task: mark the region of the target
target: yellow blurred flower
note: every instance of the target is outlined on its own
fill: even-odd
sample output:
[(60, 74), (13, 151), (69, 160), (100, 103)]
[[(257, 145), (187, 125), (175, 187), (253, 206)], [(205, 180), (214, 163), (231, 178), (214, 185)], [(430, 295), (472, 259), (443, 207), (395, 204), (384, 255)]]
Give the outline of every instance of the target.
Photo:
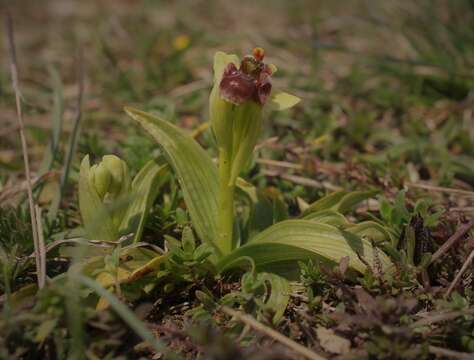
[(185, 35), (178, 35), (173, 41), (173, 46), (176, 50), (180, 51), (185, 49), (189, 46), (190, 42), (190, 40), (189, 36)]

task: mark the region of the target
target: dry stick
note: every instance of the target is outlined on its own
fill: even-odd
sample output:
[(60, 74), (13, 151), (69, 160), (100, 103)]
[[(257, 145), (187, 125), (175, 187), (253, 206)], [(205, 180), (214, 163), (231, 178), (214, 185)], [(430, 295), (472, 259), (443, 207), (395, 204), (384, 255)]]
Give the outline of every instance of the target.
[(314, 360), (325, 360), (327, 359), (319, 355), (307, 348), (299, 344), (291, 339), (287, 337), (275, 330), (264, 325), (253, 318), (252, 316), (238, 312), (226, 306), (222, 306), (220, 309), (225, 313), (235, 318), (243, 323), (260, 332), (274, 339), (282, 344), (286, 346), (295, 352), (309, 359)]
[(447, 291), (444, 297), (448, 298), (455, 287), (460, 280), (462, 276), (469, 266), (474, 259), (474, 250), (472, 250), (470, 254), (464, 263), (462, 267), (452, 282)]
[(291, 162), (273, 160), (269, 159), (260, 158), (256, 160), (257, 163), (265, 165), (277, 167), (284, 168), (299, 170), (303, 170), (303, 166), (300, 164), (291, 163)]
[(442, 356), (453, 359), (467, 360), (471, 360), (473, 359), (472, 354), (455, 351), (448, 349), (443, 348), (434, 346), (429, 346), (428, 349), (430, 353), (437, 355)]
[(414, 329), (414, 328), (431, 325), (436, 323), (441, 322), (449, 321), (461, 316), (468, 315), (474, 315), (474, 309), (469, 309), (461, 311), (455, 311), (439, 313), (434, 314), (430, 313), (425, 317), (411, 324), (410, 327)]
[(474, 219), (471, 219), (468, 223), (463, 225), (434, 253), (431, 259), (431, 263), (432, 263), (442, 256), (445, 253), (467, 232), (468, 232), (470, 228), (474, 226)]
[(6, 30), (7, 42), (9, 45), (10, 67), (12, 82), (12, 86), (15, 93), (17, 116), (24, 162), (25, 172), (27, 184), (27, 191), (29, 204), (34, 246), (35, 250), (37, 277), (38, 285), (41, 289), (42, 285), (40, 280), (41, 274), (40, 256), (37, 225), (31, 181), (27, 143), (25, 134), (23, 118), (18, 80), (16, 55), (13, 31), (13, 26), (11, 17), (8, 12), (6, 15)]

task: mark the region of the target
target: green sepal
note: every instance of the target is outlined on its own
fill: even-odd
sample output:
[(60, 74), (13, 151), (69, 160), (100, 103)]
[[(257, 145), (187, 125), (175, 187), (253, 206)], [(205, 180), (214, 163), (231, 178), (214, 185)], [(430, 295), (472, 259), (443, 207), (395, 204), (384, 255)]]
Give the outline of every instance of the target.
[(301, 100), (300, 98), (294, 95), (284, 92), (278, 92), (273, 95), (271, 95), (270, 100), (268, 105), (270, 109), (270, 110), (279, 111), (285, 110), (290, 108), (294, 106), (300, 102)]

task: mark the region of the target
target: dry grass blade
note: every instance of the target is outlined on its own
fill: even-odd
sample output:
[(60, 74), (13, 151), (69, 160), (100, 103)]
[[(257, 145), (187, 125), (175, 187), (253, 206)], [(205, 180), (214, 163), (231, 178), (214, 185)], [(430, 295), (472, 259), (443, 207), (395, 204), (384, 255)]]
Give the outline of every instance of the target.
[(268, 327), (263, 324), (259, 322), (249, 315), (241, 313), (230, 308), (226, 306), (221, 307), (221, 309), (224, 313), (233, 317), (252, 328), (274, 339), (280, 343), (286, 346), (292, 350), (296, 353), (308, 359), (315, 360), (324, 360), (325, 358), (315, 353), (309, 349), (301, 345), (296, 342), (273, 329)]
[(474, 191), (465, 190), (436, 186), (431, 185), (427, 184), (415, 183), (406, 183), (407, 187), (419, 188), (427, 190), (442, 192), (450, 193), (468, 196), (470, 197), (474, 197)]
[(449, 321), (461, 316), (468, 315), (474, 315), (474, 309), (469, 309), (461, 311), (455, 311), (440, 313), (434, 313), (436, 314), (430, 313), (426, 314), (422, 319), (416, 321), (410, 325), (411, 328), (415, 328), (419, 327), (426, 326), (437, 323)]
[(290, 162), (284, 161), (280, 161), (260, 158), (256, 160), (257, 163), (270, 166), (282, 168), (298, 170), (303, 170), (303, 166), (300, 164), (295, 164)]
[(15, 94), (17, 117), (23, 155), (27, 186), (27, 190), (31, 221), (35, 253), (37, 274), (38, 280), (38, 286), (42, 289), (43, 284), (40, 279), (42, 275), (38, 233), (35, 206), (32, 190), (30, 168), (29, 163), (28, 150), (24, 126), (20, 94), (18, 83), (18, 79), (16, 55), (13, 31), (13, 25), (11, 16), (7, 11), (6, 18), (6, 30), (7, 42), (9, 46), (10, 63), (10, 67), (12, 82), (12, 86)]
[(75, 112), (74, 123), (69, 145), (68, 151), (66, 157), (65, 165), (63, 175), (61, 179), (61, 194), (63, 193), (65, 185), (67, 181), (69, 173), (71, 163), (74, 152), (75, 149), (79, 131), (79, 127), (82, 115), (82, 107), (84, 88), (85, 77), (84, 64), (84, 58), (83, 54), (82, 49), (79, 49), (77, 56), (77, 74), (78, 94)]
[(70, 168), (75, 151), (80, 128), (80, 124), (82, 116), (82, 107), (84, 88), (84, 79), (85, 75), (84, 68), (84, 59), (82, 49), (78, 49), (76, 61), (77, 65), (77, 78), (78, 92), (72, 132), (69, 141), (69, 143), (65, 159), (64, 166), (60, 181), (60, 188), (58, 194), (54, 198), (50, 207), (48, 216), (51, 220), (55, 218), (61, 203), (67, 183), (69, 176)]

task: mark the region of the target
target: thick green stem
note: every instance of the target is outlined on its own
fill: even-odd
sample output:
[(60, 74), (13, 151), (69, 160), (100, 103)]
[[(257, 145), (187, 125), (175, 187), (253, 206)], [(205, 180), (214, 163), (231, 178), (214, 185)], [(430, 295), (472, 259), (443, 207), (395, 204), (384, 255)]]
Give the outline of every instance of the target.
[(230, 157), (225, 150), (221, 148), (219, 152), (219, 195), (218, 199), (219, 203), (218, 208), (218, 241), (217, 243), (219, 248), (224, 255), (230, 253), (232, 249), (233, 239), (234, 206), (234, 196), (235, 184), (229, 182), (231, 175), (231, 171), (232, 165)]

